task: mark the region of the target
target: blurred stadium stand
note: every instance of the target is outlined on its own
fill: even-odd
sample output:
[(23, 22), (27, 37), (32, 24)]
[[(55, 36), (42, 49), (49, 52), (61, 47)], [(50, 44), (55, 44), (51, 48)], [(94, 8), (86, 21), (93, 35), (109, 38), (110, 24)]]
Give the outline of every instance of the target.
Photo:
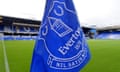
[[(0, 40), (4, 39), (5, 40), (35, 40), (37, 37), (39, 30), (39, 29), (41, 22), (39, 21), (32, 20), (26, 19), (16, 18), (14, 17), (0, 16), (0, 34), (4, 35), (3, 36), (2, 38), (0, 35)], [(118, 24), (114, 24), (102, 25), (103, 24), (99, 25), (92, 24), (94, 25), (88, 24), (81, 24), (83, 31), (87, 39), (120, 39), (120, 25)]]
[(120, 31), (114, 31), (112, 32), (102, 32), (101, 34), (97, 34), (99, 35), (95, 38), (100, 39), (120, 39)]
[(86, 37), (88, 38), (86, 39), (120, 39), (120, 24), (108, 24), (104, 25), (100, 24), (102, 25), (98, 25), (92, 24), (94, 25), (86, 24), (82, 24), (82, 27)]
[[(41, 23), (40, 21), (31, 20), (18, 18), (13, 17), (1, 16), (0, 17), (0, 34), (3, 34), (4, 37), (2, 38), (5, 40), (31, 40), (36, 39), (37, 36), (39, 31), (39, 27)], [(0, 41), (2, 39), (0, 36)]]

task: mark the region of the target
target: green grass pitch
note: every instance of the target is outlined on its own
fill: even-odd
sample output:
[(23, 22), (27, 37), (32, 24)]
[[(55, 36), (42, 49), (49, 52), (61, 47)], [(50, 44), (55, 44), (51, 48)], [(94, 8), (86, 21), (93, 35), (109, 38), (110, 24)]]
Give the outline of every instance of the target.
[(3, 53), (2, 42), (0, 40), (0, 72), (5, 72), (5, 68), (4, 61), (4, 57)]
[[(91, 59), (89, 63), (80, 71), (83, 72), (120, 72), (120, 40), (88, 40), (89, 48), (90, 46), (91, 55)], [(29, 72), (30, 68), (31, 58), (32, 60), (32, 54), (34, 46), (35, 41), (20, 41), (14, 40), (16, 41), (5, 41), (6, 51), (9, 65), (10, 71), (11, 72)], [(4, 58), (2, 44), (0, 40), (0, 72), (5, 72)]]

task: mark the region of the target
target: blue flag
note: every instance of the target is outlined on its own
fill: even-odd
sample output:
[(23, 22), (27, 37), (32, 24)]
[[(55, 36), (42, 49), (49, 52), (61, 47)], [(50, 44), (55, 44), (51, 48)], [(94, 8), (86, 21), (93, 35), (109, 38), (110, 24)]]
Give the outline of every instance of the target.
[(33, 54), (33, 55), (30, 72), (79, 72), (86, 64), (89, 60), (90, 59), (90, 55), (87, 43), (86, 42), (83, 32), (80, 26), (74, 6), (72, 0), (47, 0), (43, 19), (40, 29), (39, 35), (37, 40), (36, 41), (35, 48)]

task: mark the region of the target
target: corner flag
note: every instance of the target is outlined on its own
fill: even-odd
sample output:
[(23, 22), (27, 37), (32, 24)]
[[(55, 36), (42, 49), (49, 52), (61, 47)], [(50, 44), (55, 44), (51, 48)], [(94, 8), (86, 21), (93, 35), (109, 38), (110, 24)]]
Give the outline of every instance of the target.
[(30, 72), (79, 72), (86, 64), (89, 60), (90, 59), (90, 55), (87, 43), (86, 42), (85, 37), (79, 23), (77, 16), (72, 0), (47, 0), (46, 2), (46, 6), (44, 15), (42, 23), (40, 29), (39, 35), (35, 45), (35, 49), (34, 50), (33, 55)]

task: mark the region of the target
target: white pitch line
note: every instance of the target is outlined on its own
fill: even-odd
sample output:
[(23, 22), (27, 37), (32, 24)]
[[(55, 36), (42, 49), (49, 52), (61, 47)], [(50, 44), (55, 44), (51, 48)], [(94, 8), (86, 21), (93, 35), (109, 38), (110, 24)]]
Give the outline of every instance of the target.
[(4, 40), (2, 40), (2, 44), (3, 48), (4, 58), (5, 68), (6, 72), (10, 72), (9, 67), (7, 56), (6, 52), (6, 48), (4, 42)]

